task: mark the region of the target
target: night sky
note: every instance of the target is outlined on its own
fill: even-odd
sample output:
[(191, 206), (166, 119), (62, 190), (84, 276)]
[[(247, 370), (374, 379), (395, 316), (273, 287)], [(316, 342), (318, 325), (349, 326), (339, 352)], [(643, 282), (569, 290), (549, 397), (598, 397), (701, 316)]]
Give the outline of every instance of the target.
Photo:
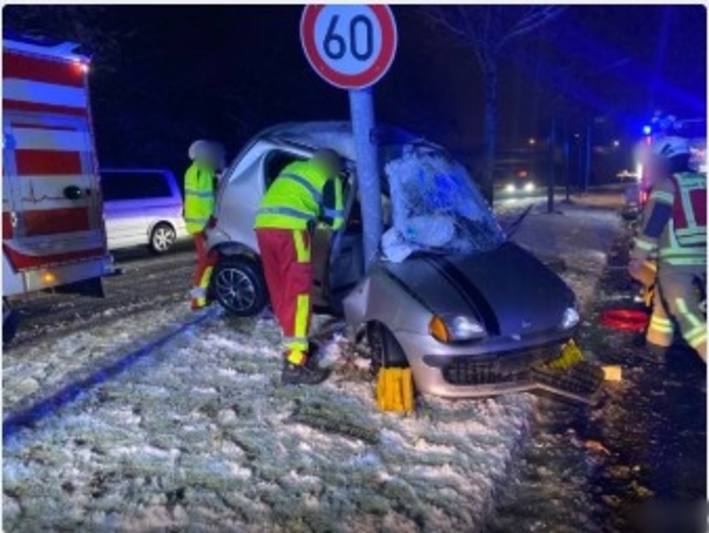
[[(5, 28), (82, 42), (94, 57), (91, 85), (99, 158), (103, 166), (125, 165), (170, 167), (181, 173), (186, 163), (186, 148), (193, 138), (206, 137), (222, 140), (232, 156), (257, 131), (279, 121), (347, 118), (348, 106), (346, 92), (330, 87), (312, 72), (301, 50), (298, 33), (301, 6), (5, 6)], [(590, 118), (596, 118), (598, 143), (615, 137), (631, 140), (655, 109), (660, 108), (684, 117), (705, 115), (706, 71), (706, 14), (703, 6), (571, 6), (557, 19), (507, 48), (501, 65), (499, 115), (499, 146), (512, 148), (531, 136), (543, 136), (548, 130), (552, 114), (567, 116), (572, 128), (580, 127)], [(378, 119), (418, 131), (461, 152), (477, 153), (482, 141), (482, 81), (473, 51), (454, 42), (428, 20), (420, 7), (394, 5), (400, 40), (395, 65), (375, 89)]]

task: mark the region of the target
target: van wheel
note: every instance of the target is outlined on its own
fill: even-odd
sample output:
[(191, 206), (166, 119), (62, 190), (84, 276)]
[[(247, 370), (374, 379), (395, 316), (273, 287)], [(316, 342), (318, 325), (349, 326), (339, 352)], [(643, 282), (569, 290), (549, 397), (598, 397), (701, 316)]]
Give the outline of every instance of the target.
[(214, 270), (211, 280), (211, 292), (213, 296), (228, 312), (237, 316), (248, 317), (258, 315), (265, 307), (268, 301), (267, 287), (259, 266), (255, 261), (243, 256), (226, 256), (221, 258)]
[(394, 336), (385, 326), (379, 323), (371, 323), (367, 325), (367, 341), (370, 347), (372, 354), (372, 366), (375, 371), (382, 367), (397, 367), (404, 368), (409, 366), (408, 361), (403, 349)]
[(167, 223), (159, 223), (154, 228), (150, 237), (150, 248), (154, 253), (161, 254), (170, 250), (173, 246), (176, 240), (176, 233), (173, 227)]

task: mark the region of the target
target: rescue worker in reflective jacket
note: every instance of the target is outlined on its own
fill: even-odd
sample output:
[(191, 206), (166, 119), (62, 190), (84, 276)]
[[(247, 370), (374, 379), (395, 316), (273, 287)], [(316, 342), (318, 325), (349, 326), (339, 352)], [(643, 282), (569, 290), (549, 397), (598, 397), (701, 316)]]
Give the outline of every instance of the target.
[(256, 217), (255, 226), (264, 272), (272, 307), (283, 333), (285, 361), (282, 376), (282, 384), (317, 384), (326, 379), (330, 371), (318, 367), (315, 358), (311, 357), (308, 337), (311, 311), (311, 292), (313, 273), (311, 258), (312, 233), (316, 224), (320, 222), (337, 231), (343, 224), (342, 189), (341, 177), (342, 162), (338, 154), (331, 150), (320, 150), (309, 160), (290, 163), (283, 169), (265, 194)]
[(214, 194), (216, 179), (216, 172), (224, 167), (223, 150), (218, 144), (203, 140), (199, 140), (192, 143), (188, 151), (188, 155), (193, 162), (185, 173), (184, 184), (185, 199), (184, 204), (184, 215), (187, 231), (193, 236), (197, 254), (197, 266), (193, 278), (193, 287), (190, 293), (192, 310), (197, 310), (207, 306), (207, 294), (212, 272), (217, 260), (217, 253), (211, 253), (207, 250), (205, 228), (214, 209)]
[(703, 288), (706, 282), (706, 175), (691, 172), (689, 166), (690, 151), (688, 139), (674, 136), (663, 136), (653, 141), (651, 161), (652, 170), (660, 176), (653, 185), (649, 200), (643, 211), (642, 227), (637, 238), (631, 256), (629, 271), (634, 278), (647, 282), (649, 260), (657, 258), (656, 292), (653, 312), (646, 340), (657, 345), (666, 346), (670, 344), (676, 325), (687, 343), (706, 361), (706, 319), (700, 306)]

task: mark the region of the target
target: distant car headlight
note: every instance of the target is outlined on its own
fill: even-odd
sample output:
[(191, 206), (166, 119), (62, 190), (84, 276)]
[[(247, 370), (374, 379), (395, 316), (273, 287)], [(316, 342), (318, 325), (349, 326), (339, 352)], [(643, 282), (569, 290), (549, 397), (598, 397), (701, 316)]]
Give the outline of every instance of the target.
[(510, 183), (506, 185), (505, 190), (506, 192), (511, 193), (516, 191), (516, 188), (514, 184)]
[(579, 324), (580, 316), (577, 310), (572, 307), (568, 307), (564, 312), (561, 324), (562, 329), (570, 329)]
[(524, 185), (524, 191), (529, 192), (530, 192), (534, 191), (536, 187), (534, 183), (533, 182), (529, 182)]
[(447, 343), (463, 341), (467, 341), (483, 337), (486, 333), (484, 327), (478, 323), (475, 319), (462, 315), (434, 315), (429, 325), (429, 333), (440, 342)]

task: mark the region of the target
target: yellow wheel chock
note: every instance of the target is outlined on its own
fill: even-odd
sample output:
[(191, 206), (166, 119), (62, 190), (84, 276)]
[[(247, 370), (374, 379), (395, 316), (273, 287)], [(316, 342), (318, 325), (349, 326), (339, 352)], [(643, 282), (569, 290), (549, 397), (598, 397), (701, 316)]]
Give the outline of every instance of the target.
[(414, 405), (414, 387), (411, 368), (383, 367), (378, 370), (375, 394), (378, 408), (383, 412), (409, 413), (413, 411)]
[(579, 363), (584, 359), (583, 355), (580, 349), (573, 339), (572, 339), (565, 343), (562, 347), (560, 356), (548, 363), (549, 367), (556, 370), (566, 370)]

